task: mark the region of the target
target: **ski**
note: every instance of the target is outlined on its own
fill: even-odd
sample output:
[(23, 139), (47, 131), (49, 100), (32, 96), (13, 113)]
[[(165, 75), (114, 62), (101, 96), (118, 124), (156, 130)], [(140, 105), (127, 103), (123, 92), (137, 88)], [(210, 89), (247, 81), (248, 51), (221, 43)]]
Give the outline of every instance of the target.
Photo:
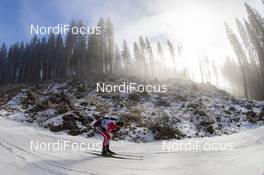
[(136, 155), (126, 154), (120, 153), (116, 153), (113, 155), (125, 156), (130, 157), (143, 158), (145, 156), (141, 155)]
[[(141, 155), (137, 155), (127, 154), (119, 153), (115, 153), (111, 155), (123, 156), (130, 157), (142, 158), (145, 156)], [(101, 153), (98, 151), (93, 151), (93, 152), (97, 153)]]
[(103, 156), (101, 153), (97, 152), (87, 152), (85, 153), (93, 154), (94, 155), (103, 157), (108, 158), (124, 159), (131, 160), (143, 160), (143, 158), (139, 157), (134, 157), (124, 156), (116, 154), (109, 155), (107, 156)]

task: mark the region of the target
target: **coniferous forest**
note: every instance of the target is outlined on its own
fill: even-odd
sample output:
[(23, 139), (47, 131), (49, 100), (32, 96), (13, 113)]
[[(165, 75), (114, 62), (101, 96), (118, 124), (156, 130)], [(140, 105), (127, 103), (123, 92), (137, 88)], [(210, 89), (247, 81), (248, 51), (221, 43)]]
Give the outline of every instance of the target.
[(243, 96), (256, 99), (264, 99), (264, 44), (264, 19), (258, 11), (251, 7), (247, 4), (245, 4), (246, 10), (248, 15), (248, 19), (236, 19), (237, 31), (238, 29), (237, 35), (233, 30), (233, 29), (226, 24), (226, 30), (228, 38), (233, 49), (235, 53), (236, 57), (234, 58), (227, 56), (224, 64), (222, 70), (223, 75), (230, 84), (232, 88), (236, 91), (241, 89)]
[[(102, 28), (102, 34), (91, 34), (87, 35), (81, 34), (73, 34), (72, 32), (68, 32), (64, 39), (61, 34), (55, 35), (52, 33), (47, 37), (39, 38), (36, 34), (29, 43), (17, 43), (13, 44), (8, 48), (2, 43), (1, 50), (0, 65), (1, 69), (0, 80), (1, 84), (16, 83), (31, 83), (50, 80), (64, 80), (72, 79), (85, 80), (94, 77), (98, 79), (103, 76), (116, 75), (128, 75), (141, 76), (148, 79), (150, 75), (154, 77), (156, 69), (152, 46), (148, 38), (143, 38), (141, 35), (138, 42), (134, 42), (132, 52), (125, 39), (120, 49), (115, 43), (114, 34), (114, 28), (110, 19), (100, 19), (97, 26)], [(171, 58), (175, 63), (174, 47), (170, 41), (168, 41), (167, 46), (171, 54)], [(81, 21), (77, 22), (73, 20), (70, 28), (85, 26), (85, 24)], [(163, 59), (163, 49), (159, 41), (157, 45), (160, 59)], [(131, 52), (136, 56), (133, 59)], [(161, 67), (162, 71), (167, 68)], [(137, 69), (137, 71), (131, 71)]]
[[(150, 41), (147, 37), (139, 36), (138, 40), (129, 45), (125, 39), (122, 44), (117, 44), (114, 37), (114, 26), (110, 19), (103, 19), (102, 17), (96, 25), (103, 29), (101, 34), (93, 34), (87, 35), (79, 34), (75, 35), (70, 32), (65, 36), (51, 34), (43, 37), (33, 36), (30, 42), (23, 42), (11, 44), (8, 48), (3, 42), (0, 51), (0, 84), (21, 83), (33, 83), (51, 80), (66, 80), (71, 79), (86, 80), (92, 78), (100, 79), (101, 77), (111, 75), (132, 76), (144, 78), (176, 78), (192, 79), (189, 75), (187, 68), (181, 72), (176, 69), (177, 61), (180, 57), (183, 48), (178, 45), (174, 46), (172, 42), (168, 40), (163, 44), (159, 41), (155, 43)], [(260, 99), (264, 99), (264, 19), (259, 12), (247, 4), (245, 6), (248, 15), (248, 19), (236, 19), (237, 29), (236, 33), (226, 22), (225, 26), (228, 39), (236, 57), (226, 56), (224, 64), (220, 66), (216, 66), (214, 61), (209, 62), (210, 58), (205, 55), (204, 60), (200, 61), (200, 69), (201, 81), (205, 83), (213, 83), (212, 76), (216, 77), (215, 84), (219, 85), (219, 72), (221, 73), (233, 93), (239, 95), (249, 98)], [(72, 20), (71, 27), (81, 26), (85, 26), (84, 22)], [(164, 51), (168, 52), (170, 56), (165, 56)], [(168, 68), (168, 60), (172, 63)]]

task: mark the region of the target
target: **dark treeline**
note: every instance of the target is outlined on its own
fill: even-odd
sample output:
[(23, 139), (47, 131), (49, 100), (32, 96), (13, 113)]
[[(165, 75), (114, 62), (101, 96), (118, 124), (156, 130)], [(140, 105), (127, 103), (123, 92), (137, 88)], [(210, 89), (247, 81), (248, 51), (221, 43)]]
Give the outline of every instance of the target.
[[(1, 70), (0, 79), (0, 83), (11, 83), (34, 82), (50, 80), (79, 79), (84, 79), (93, 74), (99, 75), (112, 73), (112, 64), (114, 53), (114, 46), (113, 27), (110, 19), (106, 20), (100, 19), (97, 26), (101, 26), (103, 31), (101, 35), (96, 34), (87, 36), (83, 34), (73, 34), (70, 29), (64, 40), (62, 34), (54, 35), (52, 32), (47, 38), (45, 37), (39, 38), (35, 35), (29, 43), (17, 43), (13, 44), (7, 49), (5, 45), (3, 44), (0, 51), (0, 66)], [(74, 21), (71, 22), (71, 28), (85, 26), (85, 24), (81, 21), (77, 23)]]
[[(73, 34), (72, 32), (68, 32), (66, 36), (50, 34), (48, 37), (39, 38), (35, 35), (29, 43), (16, 43), (7, 48), (5, 44), (2, 44), (0, 51), (0, 84), (15, 83), (32, 83), (40, 81), (74, 79), (85, 80), (91, 78), (99, 78), (107, 75), (127, 75), (140, 76), (144, 78), (158, 76), (159, 72), (166, 70), (165, 58), (163, 54), (163, 49), (159, 41), (157, 44), (159, 58), (154, 59), (154, 53), (150, 42), (148, 38), (139, 37), (139, 41), (133, 43), (133, 58), (128, 45), (126, 41), (124, 41), (121, 49), (115, 44), (113, 24), (110, 19), (100, 19), (97, 26), (102, 28), (102, 33), (85, 35), (81, 34)], [(174, 64), (174, 72), (175, 70), (175, 48), (169, 40), (167, 43), (167, 49), (170, 53)], [(86, 25), (81, 21), (77, 22), (73, 21), (71, 23), (71, 27), (80, 27)], [(159, 62), (163, 62), (163, 66), (156, 66)]]
[(235, 34), (235, 32), (226, 24), (227, 35), (235, 54), (236, 54), (237, 60), (227, 57), (225, 63), (223, 67), (223, 73), (224, 77), (228, 80), (234, 91), (238, 92), (246, 97), (257, 99), (264, 99), (264, 35), (264, 19), (258, 11), (247, 4), (245, 4), (248, 16), (248, 19), (244, 19), (243, 21), (236, 19), (237, 26), (239, 35)]

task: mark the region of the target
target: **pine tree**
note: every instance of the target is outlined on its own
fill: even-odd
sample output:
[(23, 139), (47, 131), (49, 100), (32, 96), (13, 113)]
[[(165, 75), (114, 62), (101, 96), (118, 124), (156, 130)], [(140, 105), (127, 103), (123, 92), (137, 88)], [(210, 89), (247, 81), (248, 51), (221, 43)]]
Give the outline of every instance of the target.
[(116, 44), (115, 51), (115, 56), (114, 63), (114, 67), (113, 71), (114, 71), (113, 73), (117, 75), (122, 73), (122, 65), (121, 54), (119, 49), (117, 45)]
[(107, 67), (106, 72), (110, 74), (111, 75), (113, 71), (113, 66), (114, 50), (114, 32), (113, 25), (110, 19), (108, 18), (106, 22), (105, 37), (105, 43), (106, 41), (105, 46), (106, 46), (105, 50), (106, 66)]
[(1, 46), (0, 51), (0, 85), (2, 82), (3, 84), (5, 80), (5, 76), (6, 70), (5, 72), (7, 55), (7, 48), (4, 42)]
[(21, 81), (24, 69), (24, 62), (23, 58), (24, 50), (24, 44), (25, 43), (21, 42), (18, 47), (16, 55), (16, 64), (17, 64), (16, 68), (15, 83), (20, 83)]
[(65, 44), (65, 50), (66, 56), (65, 54), (66, 60), (66, 65), (65, 70), (66, 68), (66, 74), (68, 78), (72, 78), (75, 72), (74, 71), (74, 63), (75, 65), (73, 58), (74, 60), (73, 56), (75, 45), (76, 45), (77, 35), (74, 35), (72, 31), (73, 27), (76, 27), (77, 25), (75, 21), (76, 20), (73, 20), (70, 25), (70, 29), (68, 33), (67, 34)]
[(66, 64), (65, 60), (64, 47), (63, 39), (61, 34), (58, 34), (57, 38), (56, 36), (55, 52), (55, 56), (56, 60), (55, 64), (54, 68), (55, 66), (55, 73), (56, 71), (55, 78), (58, 79), (65, 79), (65, 68)]
[(240, 88), (243, 83), (241, 82), (243, 82), (241, 74), (241, 70), (239, 66), (231, 57), (227, 56), (226, 57), (223, 66), (221, 67), (221, 71), (223, 76), (228, 83), (229, 81), (230, 88), (231, 86), (231, 91), (235, 93), (236, 94), (244, 94), (243, 90), (242, 88), (242, 93), (240, 92), (241, 88)]
[[(258, 80), (264, 79), (261, 76), (261, 71), (259, 66), (257, 63), (257, 55), (255, 52), (254, 46), (251, 41), (249, 36), (253, 34), (248, 34), (253, 32), (254, 33), (251, 29), (250, 25), (246, 22), (246, 27), (237, 19), (236, 18), (237, 27), (239, 31), (240, 35), (242, 39), (245, 50), (249, 59), (249, 63), (247, 65), (246, 63), (247, 69), (247, 73), (249, 88), (250, 96), (255, 98), (258, 96), (263, 96), (260, 94), (263, 94), (262, 90), (263, 86), (263, 82)], [(247, 30), (246, 28), (248, 28), (248, 32)]]
[(20, 76), (22, 76), (22, 80), (20, 81), (25, 82), (27, 82), (31, 81), (29, 79), (30, 75), (31, 63), (31, 44), (29, 43), (28, 42), (25, 46), (24, 52), (23, 55), (23, 68), (24, 66), (23, 70), (24, 69), (23, 75)]
[(217, 67), (215, 62), (213, 59), (212, 64), (212, 68), (214, 75), (216, 84), (219, 88), (220, 83), (219, 85), (219, 78), (218, 67)]
[(137, 68), (134, 68), (138, 71), (135, 71), (135, 74), (138, 76), (140, 76), (144, 73), (142, 72), (144, 69), (145, 68), (141, 66), (143, 66), (142, 64), (140, 50), (138, 45), (137, 42), (134, 42), (133, 47), (134, 53), (135, 63), (135, 67)]
[(247, 79), (246, 77), (246, 61), (247, 59), (245, 54), (239, 41), (237, 37), (233, 32), (231, 28), (226, 24), (225, 23), (226, 31), (227, 35), (230, 42), (237, 57), (240, 67), (242, 75), (243, 82), (244, 94), (247, 99), (248, 97)]
[(36, 81), (37, 71), (39, 71), (38, 67), (36, 66), (37, 60), (38, 62), (37, 47), (39, 43), (39, 40), (35, 34), (30, 42), (26, 47), (27, 51), (25, 56), (24, 54), (24, 59), (26, 56), (25, 74), (25, 81), (29, 83), (31, 82), (35, 82)]
[(174, 76), (175, 74), (176, 76), (176, 70), (175, 55), (175, 49), (172, 43), (170, 43), (172, 42), (168, 40), (167, 43), (170, 53), (173, 63)]
[[(46, 74), (44, 77), (44, 65), (45, 67), (46, 65), (46, 60), (48, 55), (47, 50), (47, 42), (46, 37), (42, 37), (40, 47), (40, 55), (39, 62), (40, 66), (39, 75), (39, 79), (40, 81), (44, 81), (44, 78), (46, 78)], [(26, 62), (28, 51), (29, 53), (27, 46), (26, 45), (24, 55), (24, 59)], [(45, 65), (44, 64), (45, 62)], [(25, 66), (26, 68), (26, 65)], [(46, 70), (46, 67), (45, 68)]]
[(145, 52), (146, 46), (144, 40), (142, 36), (140, 36), (139, 39), (139, 47), (140, 53), (139, 51), (140, 55), (140, 60), (142, 65), (145, 65), (143, 66), (144, 76), (147, 77), (147, 68), (146, 57)]
[[(85, 67), (86, 51), (86, 40), (87, 36), (86, 33), (82, 33), (81, 30), (76, 36), (76, 42), (73, 48), (73, 54), (74, 70), (74, 74), (76, 78), (80, 79), (84, 79), (85, 77), (85, 72), (87, 68)], [(82, 21), (79, 21), (78, 26), (79, 29), (86, 26), (85, 25)]]
[(88, 40), (88, 45), (87, 54), (88, 64), (89, 70), (88, 70), (90, 75), (92, 76), (96, 75), (98, 78), (99, 72), (99, 63), (98, 59), (99, 60), (98, 56), (100, 56), (96, 53), (98, 53), (97, 48), (98, 50), (98, 41), (95, 35), (94, 34), (90, 34), (92, 35), (89, 35)]
[(156, 76), (153, 74), (155, 73), (154, 69), (155, 65), (155, 62), (153, 52), (152, 47), (150, 43), (150, 42), (146, 36), (145, 42), (146, 40), (145, 44), (146, 42), (146, 50), (148, 54), (148, 56), (150, 63), (151, 70), (152, 76)]
[(122, 57), (124, 61), (125, 65), (126, 74), (128, 75), (130, 70), (131, 57), (129, 49), (126, 41), (124, 39), (123, 44)]
[(248, 17), (250, 24), (251, 27), (249, 27), (249, 24), (245, 24), (247, 28), (252, 41), (254, 43), (256, 50), (257, 56), (258, 54), (258, 59), (260, 64), (262, 79), (263, 82), (264, 80), (264, 30), (263, 25), (264, 27), (263, 21), (264, 21), (260, 14), (255, 10), (251, 8), (248, 4), (245, 4), (246, 9), (248, 14)]
[(105, 42), (105, 33), (106, 29), (105, 24), (105, 20), (102, 18), (101, 17), (97, 25), (97, 26), (101, 28), (102, 32), (100, 35), (95, 35), (96, 39), (96, 45), (97, 43), (96, 50), (96, 56), (98, 64), (99, 67), (96, 69), (100, 70), (98, 71), (101, 76), (106, 73), (106, 66), (105, 61), (106, 63), (105, 52), (105, 47), (106, 49)]
[(164, 57), (163, 51), (160, 41), (158, 41), (157, 45), (157, 49), (158, 55), (161, 61), (162, 61), (162, 66), (163, 64), (162, 69), (164, 70), (164, 74), (166, 77), (166, 63)]
[(204, 76), (204, 77), (206, 81), (206, 83), (210, 83), (211, 81), (211, 76), (212, 78), (210, 67), (210, 63), (209, 58), (207, 54), (208, 53), (204, 53), (204, 58), (202, 62), (203, 62)]
[(48, 80), (56, 78), (55, 77), (55, 67), (54, 67), (56, 62), (55, 58), (56, 46), (56, 39), (54, 34), (52, 33), (51, 32), (48, 39), (46, 48), (47, 56), (48, 57), (44, 58), (43, 67), (44, 68), (43, 70), (44, 80)]

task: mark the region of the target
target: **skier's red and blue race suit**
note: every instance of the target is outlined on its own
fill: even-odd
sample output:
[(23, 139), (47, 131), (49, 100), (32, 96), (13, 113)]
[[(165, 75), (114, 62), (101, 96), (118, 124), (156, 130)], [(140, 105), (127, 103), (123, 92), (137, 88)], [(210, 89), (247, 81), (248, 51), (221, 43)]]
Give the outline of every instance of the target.
[(113, 119), (105, 118), (101, 119), (100, 119), (95, 122), (94, 127), (99, 134), (102, 135), (104, 139), (103, 144), (103, 150), (108, 147), (109, 149), (109, 145), (111, 138), (111, 137), (109, 133), (116, 131), (118, 129), (117, 120)]

